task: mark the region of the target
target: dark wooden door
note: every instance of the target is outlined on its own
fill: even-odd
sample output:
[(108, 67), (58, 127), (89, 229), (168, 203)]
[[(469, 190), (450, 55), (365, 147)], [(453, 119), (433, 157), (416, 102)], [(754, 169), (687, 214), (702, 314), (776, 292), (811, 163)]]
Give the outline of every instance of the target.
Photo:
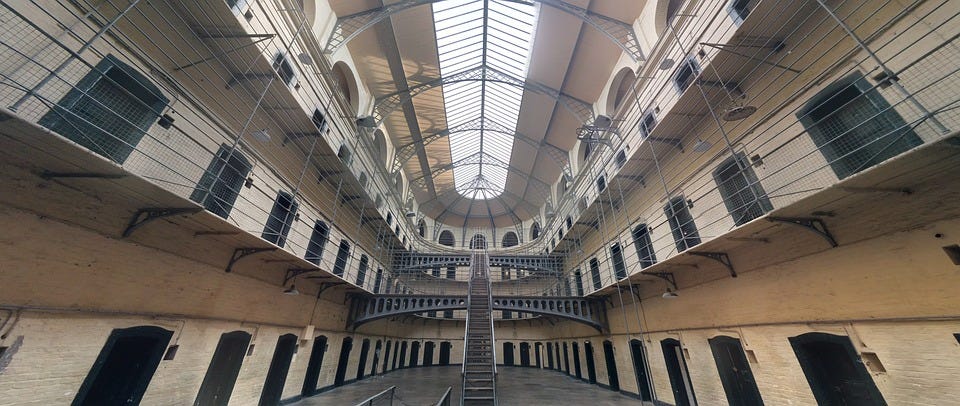
[(289, 369), (297, 344), (297, 336), (293, 334), (286, 334), (279, 337), (277, 343), (272, 360), (268, 369), (267, 375), (260, 399), (259, 406), (272, 406), (279, 405)]
[(610, 389), (616, 391), (620, 391), (618, 372), (613, 344), (611, 341), (604, 341), (603, 343), (604, 353), (609, 381)]
[(251, 335), (244, 331), (234, 331), (222, 334), (207, 370), (196, 399), (193, 405), (200, 406), (212, 405), (216, 406), (228, 404), (251, 339)]
[(596, 371), (594, 357), (594, 351), (591, 342), (584, 342), (584, 349), (586, 358), (588, 381), (592, 384), (597, 384), (596, 375)]
[(689, 375), (682, 349), (679, 341), (675, 339), (666, 339), (661, 341), (661, 345), (676, 406), (687, 406), (696, 405), (696, 400), (694, 391), (689, 379)]
[(524, 367), (530, 367), (530, 345), (526, 342), (521, 342), (520, 345), (520, 365)]
[(322, 335), (314, 338), (314, 339), (301, 393), (304, 396), (309, 396), (315, 394), (324, 356), (327, 348), (327, 337)]
[(173, 332), (155, 326), (141, 326), (129, 328), (113, 330), (73, 401), (72, 405), (135, 405), (139, 403), (162, 358)]
[(334, 386), (341, 386), (344, 384), (347, 370), (350, 353), (352, 349), (352, 345), (353, 339), (350, 337), (345, 337), (342, 343), (335, 377)]
[(886, 405), (886, 403), (852, 345), (848, 337), (821, 333), (809, 333), (789, 339), (815, 397), (819, 405), (848, 405), (867, 406)]
[(450, 360), (451, 348), (452, 346), (450, 342), (443, 342), (440, 344), (439, 361), (439, 365), (445, 366), (450, 364)]
[(630, 342), (634, 370), (641, 400), (648, 401), (652, 401), (652, 391), (650, 385), (650, 380), (647, 371), (647, 361), (644, 348), (642, 342), (636, 339), (632, 339)]
[(728, 402), (732, 406), (762, 406), (763, 402), (750, 367), (743, 350), (740, 340), (732, 337), (719, 336), (708, 340), (717, 366), (720, 377)]

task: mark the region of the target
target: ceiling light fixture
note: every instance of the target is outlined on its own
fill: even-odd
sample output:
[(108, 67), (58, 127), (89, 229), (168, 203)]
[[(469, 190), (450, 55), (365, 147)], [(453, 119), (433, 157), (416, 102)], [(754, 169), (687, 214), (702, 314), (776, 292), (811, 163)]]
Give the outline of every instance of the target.
[(709, 150), (713, 145), (712, 143), (705, 141), (701, 139), (698, 139), (694, 145), (693, 147), (693, 151), (702, 153), (705, 152), (709, 151)]
[(756, 112), (757, 108), (753, 106), (736, 106), (727, 110), (722, 116), (723, 120), (728, 121), (737, 121), (742, 120), (747, 118)]
[(263, 142), (269, 142), (271, 138), (266, 129), (259, 129), (261, 130), (252, 131), (251, 136), (258, 141)]

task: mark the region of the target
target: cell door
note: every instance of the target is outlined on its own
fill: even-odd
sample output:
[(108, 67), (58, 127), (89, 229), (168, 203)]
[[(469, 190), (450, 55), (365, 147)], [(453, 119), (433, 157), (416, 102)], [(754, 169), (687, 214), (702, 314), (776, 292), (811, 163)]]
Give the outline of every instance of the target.
[(410, 366), (415, 367), (419, 365), (419, 359), (420, 341), (415, 341), (411, 343), (411, 351)]
[(524, 367), (530, 367), (530, 347), (529, 343), (521, 342), (519, 347), (520, 351), (520, 365)]
[(113, 330), (73, 401), (71, 405), (134, 405), (139, 403), (159, 364), (173, 332), (155, 326), (141, 326), (124, 329)]
[(586, 359), (588, 380), (592, 385), (597, 383), (596, 377), (596, 373), (593, 348), (591, 342), (584, 342), (584, 348)]
[(334, 386), (341, 386), (344, 384), (347, 370), (350, 353), (352, 349), (352, 345), (353, 339), (350, 337), (345, 337), (342, 343), (335, 377)]
[(359, 358), (356, 376), (356, 380), (361, 380), (365, 377), (364, 372), (370, 348), (370, 343), (369, 339), (363, 339), (361, 347), (360, 357)]
[(514, 347), (513, 343), (505, 342), (503, 344), (503, 364), (506, 366), (514, 366)]
[(213, 355), (194, 403), (197, 406), (214, 405), (212, 406), (227, 405), (234, 387), (251, 339), (251, 335), (244, 331), (234, 331), (222, 334)]
[(450, 342), (443, 342), (440, 344), (439, 361), (439, 365), (446, 366), (450, 364), (450, 360), (451, 348), (452, 346)]
[(374, 377), (377, 373), (377, 369), (380, 358), (381, 351), (382, 347), (382, 342), (379, 340), (376, 341), (374, 352), (374, 357), (371, 366), (370, 375)]
[(433, 364), (434, 351), (435, 343), (431, 341), (427, 341), (424, 345), (424, 349), (423, 364), (425, 366), (432, 366)]
[(676, 406), (688, 406), (697, 405), (695, 395), (689, 377), (689, 373), (686, 364), (682, 348), (679, 341), (675, 339), (666, 339), (661, 341), (661, 345)]
[(852, 345), (848, 337), (821, 333), (808, 333), (789, 339), (815, 397), (820, 405), (861, 405), (865, 406), (886, 405), (886, 403)]
[(763, 402), (750, 367), (743, 350), (740, 340), (732, 337), (719, 336), (708, 340), (717, 366), (720, 377), (728, 402), (732, 406), (762, 406)]
[(535, 366), (536, 368), (540, 368), (542, 367), (542, 363), (541, 358), (542, 358), (541, 351), (542, 353), (543, 344), (538, 342), (539, 343), (535, 343)]
[(327, 348), (327, 337), (322, 335), (314, 338), (314, 339), (301, 393), (304, 396), (309, 396), (317, 393), (317, 386), (324, 356)]
[(272, 406), (279, 405), (291, 362), (297, 345), (297, 336), (293, 334), (286, 334), (279, 337), (277, 343), (274, 354), (268, 369), (267, 375), (260, 399), (259, 406)]
[(547, 364), (549, 369), (554, 369), (554, 361), (553, 348), (553, 344), (551, 343), (547, 343)]
[(620, 391), (618, 372), (613, 344), (611, 341), (605, 340), (603, 344), (604, 353), (609, 381), (610, 389), (616, 391)]
[(581, 365), (580, 360), (580, 355), (579, 346), (577, 342), (573, 342), (572, 344), (573, 364), (574, 362), (575, 375), (578, 379), (582, 379)]
[(653, 399), (650, 379), (647, 371), (647, 361), (644, 348), (642, 342), (636, 339), (632, 339), (630, 342), (631, 352), (633, 360), (633, 365), (641, 400), (646, 401), (652, 401)]

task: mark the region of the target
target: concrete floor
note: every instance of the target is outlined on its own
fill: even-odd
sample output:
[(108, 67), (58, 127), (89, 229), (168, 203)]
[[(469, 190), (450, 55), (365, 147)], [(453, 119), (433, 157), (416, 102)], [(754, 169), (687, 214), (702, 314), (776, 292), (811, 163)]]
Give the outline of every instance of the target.
[[(641, 404), (638, 400), (575, 379), (555, 371), (516, 367), (498, 367), (497, 389), (500, 406), (563, 405), (580, 405), (599, 406), (633, 404)], [(354, 405), (391, 386), (397, 386), (396, 396), (400, 400), (393, 405), (432, 405), (439, 399), (448, 387), (452, 386), (453, 405), (459, 405), (460, 387), (460, 366), (422, 367), (391, 372), (383, 376), (370, 378), (293, 403), (297, 406), (330, 405)]]

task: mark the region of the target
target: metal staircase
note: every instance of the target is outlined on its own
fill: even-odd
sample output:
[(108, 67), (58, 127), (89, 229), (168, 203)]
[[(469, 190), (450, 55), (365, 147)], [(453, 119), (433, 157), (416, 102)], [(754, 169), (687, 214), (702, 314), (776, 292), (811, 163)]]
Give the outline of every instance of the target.
[(462, 370), (462, 384), (461, 405), (497, 405), (495, 381), (496, 376), (495, 351), (495, 339), (492, 318), (492, 304), (487, 253), (473, 253), (471, 260), (467, 314), (464, 342), (464, 354)]

